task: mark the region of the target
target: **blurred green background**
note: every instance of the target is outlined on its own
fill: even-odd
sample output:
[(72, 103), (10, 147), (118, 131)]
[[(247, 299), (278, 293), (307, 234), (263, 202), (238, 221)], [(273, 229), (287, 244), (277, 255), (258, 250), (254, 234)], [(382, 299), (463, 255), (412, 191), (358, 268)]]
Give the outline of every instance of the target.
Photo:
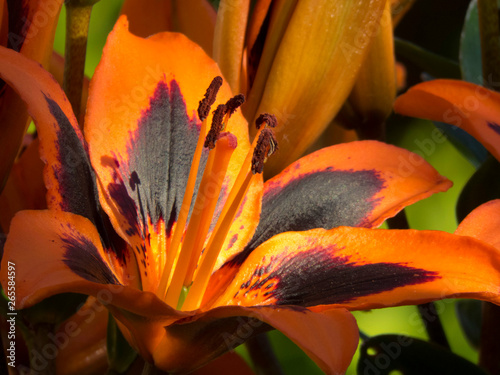
[[(456, 229), (455, 206), (457, 198), (463, 186), (476, 169), (448, 142), (438, 144), (434, 143), (435, 149), (423, 149), (419, 146), (427, 139), (431, 139), (431, 133), (434, 128), (432, 123), (422, 120), (406, 120), (396, 117), (391, 120), (389, 128), (390, 138), (393, 143), (418, 153), (429, 161), (440, 173), (453, 181), (455, 185), (448, 192), (435, 195), (408, 208), (407, 213), (411, 228), (419, 229), (441, 230), (452, 232)], [(420, 0), (414, 7), (396, 30), (397, 35), (412, 41), (432, 51), (457, 61), (460, 32), (468, 2), (467, 0), (439, 2)], [(363, 312), (356, 312), (355, 316), (362, 331), (370, 336), (385, 333), (396, 333), (428, 339), (415, 307), (401, 307)], [(92, 14), (88, 47), (86, 74), (90, 77), (98, 63), (106, 38), (118, 16), (122, 0), (107, 0), (96, 3)], [(318, 374), (322, 373), (308, 357), (278, 331), (270, 334), (277, 354), (284, 368), (286, 374)], [(442, 317), (446, 332), (454, 352), (472, 361), (477, 361), (477, 353), (467, 344), (455, 317), (454, 301), (444, 301), (441, 307), (444, 307)], [(59, 53), (64, 54), (65, 12), (63, 9), (58, 27), (55, 42), (55, 48)], [(421, 77), (411, 67), (409, 62), (408, 79), (410, 84), (416, 83)], [(347, 373), (355, 374), (356, 357)], [(241, 347), (240, 352), (245, 353), (245, 349)], [(453, 17), (449, 10), (453, 8)]]

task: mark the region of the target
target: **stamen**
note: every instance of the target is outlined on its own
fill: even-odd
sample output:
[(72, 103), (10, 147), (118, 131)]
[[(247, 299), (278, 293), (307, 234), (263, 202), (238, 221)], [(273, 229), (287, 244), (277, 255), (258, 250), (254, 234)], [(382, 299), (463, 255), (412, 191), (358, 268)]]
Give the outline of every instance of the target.
[(204, 147), (209, 148), (211, 151), (215, 147), (215, 143), (218, 139), (219, 135), (225, 126), (224, 122), (224, 117), (227, 112), (227, 108), (224, 104), (220, 104), (214, 112), (213, 115), (212, 124), (210, 129), (207, 135), (205, 140)]
[(264, 113), (259, 115), (259, 116), (256, 120), (256, 125), (257, 129), (261, 129), (262, 124), (266, 123), (266, 127), (275, 128), (277, 125), (277, 120), (275, 116), (272, 114)]
[(278, 149), (277, 141), (273, 131), (265, 127), (261, 132), (258, 139), (254, 152), (252, 159), (252, 167), (251, 169), (253, 174), (258, 173), (262, 173), (263, 171), (264, 164), (271, 155), (275, 153)]
[(231, 202), (228, 199), (212, 233), (200, 263), (199, 269), (195, 276), (191, 287), (182, 308), (183, 311), (189, 311), (199, 308), (212, 271), (225, 239), (236, 214), (251, 183), (252, 179), (257, 176), (249, 172), (244, 181), (241, 185)]
[(238, 94), (227, 101), (226, 106), (228, 115), (231, 116), (236, 110), (238, 108), (244, 103), (245, 99), (244, 95), (242, 94)]
[[(244, 163), (230, 193), (214, 228), (201, 260), (199, 268), (195, 276), (190, 290), (181, 310), (187, 311), (196, 309), (200, 307), (203, 297), (215, 264), (234, 219), (250, 185), (256, 173), (261, 173), (263, 169), (263, 164), (277, 149), (277, 143), (273, 131), (270, 129), (264, 128), (259, 130), (258, 137), (254, 141), (252, 146), (253, 152), (248, 154)], [(256, 167), (254, 167), (254, 159), (256, 162)], [(250, 160), (252, 165), (250, 169)]]
[(198, 114), (200, 121), (204, 121), (208, 116), (210, 112), (211, 107), (216, 100), (216, 96), (223, 82), (222, 78), (220, 76), (216, 76), (212, 81), (207, 89), (203, 99), (199, 103)]
[(237, 143), (236, 137), (229, 133), (224, 133), (217, 143), (214, 152), (211, 152), (198, 191), (193, 211), (186, 232), (177, 264), (169, 287), (166, 295), (165, 302), (171, 306), (175, 306), (180, 296), (185, 279), (192, 277), (187, 275), (190, 263), (196, 264), (201, 252), (210, 227), (211, 222), (227, 169), (231, 155), (236, 147)]
[(212, 81), (207, 90), (204, 98), (200, 103), (198, 110), (199, 117), (202, 122), (199, 135), (190, 170), (182, 203), (177, 221), (170, 245), (157, 292), (158, 298), (163, 299), (166, 293), (167, 287), (171, 277), (174, 264), (178, 254), (179, 246), (186, 223), (196, 182), (197, 175), (204, 143), (207, 125), (207, 117), (210, 112), (211, 105), (214, 103), (218, 91), (222, 84), (222, 77), (215, 77)]

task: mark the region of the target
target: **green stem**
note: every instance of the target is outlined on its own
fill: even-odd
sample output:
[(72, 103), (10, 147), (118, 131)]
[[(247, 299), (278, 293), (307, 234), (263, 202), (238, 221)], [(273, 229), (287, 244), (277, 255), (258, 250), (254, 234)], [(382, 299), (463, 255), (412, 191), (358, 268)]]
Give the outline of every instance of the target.
[(500, 35), (497, 0), (478, 0), (478, 5), (479, 25), (481, 41), (483, 79), (485, 86), (499, 91), (498, 83), (500, 82)]
[(90, 17), (93, 4), (95, 1), (88, 2), (76, 1), (68, 1), (66, 4), (66, 31), (65, 54), (65, 62), (63, 88), (72, 106), (75, 116), (79, 121), (82, 96), (86, 51)]
[(254, 365), (255, 369), (257, 375), (283, 375), (284, 373), (280, 366), (279, 362), (276, 357), (266, 332), (256, 336), (245, 343), (247, 349)]

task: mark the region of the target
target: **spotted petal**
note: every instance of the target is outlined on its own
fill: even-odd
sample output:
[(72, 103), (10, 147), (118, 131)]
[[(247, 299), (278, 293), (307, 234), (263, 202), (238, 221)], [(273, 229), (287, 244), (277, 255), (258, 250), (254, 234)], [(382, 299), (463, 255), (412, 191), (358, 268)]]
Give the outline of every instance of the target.
[(463, 129), (479, 141), (500, 161), (500, 94), (477, 85), (463, 81), (447, 80), (434, 80), (419, 84), (411, 88), (404, 94), (398, 97), (394, 105), (394, 110), (399, 113), (410, 116), (448, 123)]
[(406, 230), (404, 231), (340, 227), (329, 230), (318, 229), (304, 232), (289, 232), (278, 235), (267, 241), (251, 253), (223, 294), (215, 301), (214, 305), (240, 305), (244, 306), (267, 305), (297, 305), (319, 310), (331, 305), (345, 307), (349, 309), (365, 309), (421, 303), (443, 298), (462, 297), (475, 298), (500, 303), (500, 255), (496, 249), (484, 243), (468, 237), (454, 235), (443, 232)]

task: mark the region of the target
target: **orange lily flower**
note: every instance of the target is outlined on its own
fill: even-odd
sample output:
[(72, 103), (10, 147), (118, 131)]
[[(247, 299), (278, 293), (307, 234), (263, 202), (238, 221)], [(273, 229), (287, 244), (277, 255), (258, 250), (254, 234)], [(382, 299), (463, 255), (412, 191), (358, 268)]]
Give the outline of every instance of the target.
[(496, 92), (475, 84), (463, 81), (440, 79), (418, 84), (412, 87), (404, 94), (398, 97), (394, 105), (394, 110), (400, 114), (448, 123), (461, 128), (478, 140), (496, 159), (500, 161), (500, 126), (499, 122), (500, 114), (500, 94)]
[[(472, 238), (431, 231), (373, 229), (408, 204), (449, 188), (452, 184), (414, 153), (375, 141), (356, 142), (329, 147), (301, 159), (264, 184), (257, 167), (276, 147), (272, 140), (249, 144), (247, 123), (238, 109), (229, 120), (211, 152), (202, 147), (207, 132), (204, 111), (195, 112), (208, 84), (207, 97), (213, 97), (220, 70), (200, 48), (181, 34), (161, 33), (144, 40), (129, 33), (126, 18), (120, 18), (109, 38), (101, 61), (91, 82), (83, 137), (67, 99), (55, 81), (41, 67), (12, 51), (0, 48), (0, 76), (21, 94), (39, 130), (41, 158), (47, 163), (44, 172), (49, 210), (20, 212), (13, 219), (5, 247), (0, 276), (3, 287), (8, 286), (8, 265), (16, 265), (16, 308), (28, 307), (54, 294), (72, 292), (95, 296), (115, 317), (125, 337), (146, 361), (165, 371), (178, 374), (193, 371), (264, 330), (280, 329), (303, 349), (326, 373), (344, 373), (358, 344), (358, 329), (350, 310), (420, 303), (441, 298), (466, 296), (500, 303), (498, 287), (500, 282), (499, 255), (493, 247)], [(222, 83), (215, 104), (225, 103), (232, 95), (228, 85)], [(183, 286), (190, 287), (184, 302), (181, 296)], [(270, 134), (270, 129), (262, 126), (259, 134)]]

